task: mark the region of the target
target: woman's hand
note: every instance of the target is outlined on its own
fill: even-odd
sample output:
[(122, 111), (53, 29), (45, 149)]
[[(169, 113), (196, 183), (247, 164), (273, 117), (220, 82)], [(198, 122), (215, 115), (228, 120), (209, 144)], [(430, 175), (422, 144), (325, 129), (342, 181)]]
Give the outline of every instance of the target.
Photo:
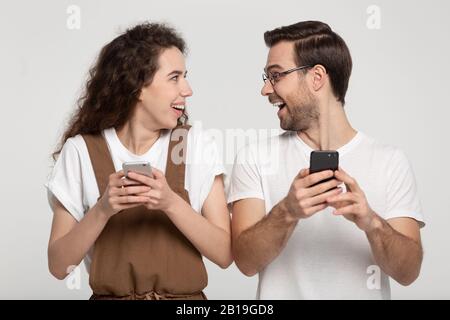
[(108, 185), (104, 193), (97, 203), (101, 212), (109, 219), (117, 213), (125, 209), (136, 207), (140, 205), (145, 205), (149, 200), (149, 198), (143, 194), (150, 191), (150, 187), (147, 186), (137, 185), (135, 181), (125, 178), (123, 171), (122, 170), (110, 175)]
[(149, 190), (139, 194), (139, 196), (147, 197), (148, 201), (145, 205), (147, 209), (154, 210), (158, 210), (167, 211), (177, 198), (178, 196), (169, 186), (165, 177), (163, 173), (157, 169), (152, 168), (153, 177), (149, 177), (144, 175), (133, 172), (129, 172), (128, 175), (129, 178), (146, 186), (151, 188)]

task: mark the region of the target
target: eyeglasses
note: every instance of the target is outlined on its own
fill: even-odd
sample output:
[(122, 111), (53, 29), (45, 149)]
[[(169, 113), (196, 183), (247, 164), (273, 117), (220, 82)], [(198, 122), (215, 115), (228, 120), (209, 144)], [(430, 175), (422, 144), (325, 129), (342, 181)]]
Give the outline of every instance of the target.
[(305, 65), (307, 66), (302, 66), (290, 69), (286, 71), (280, 72), (275, 72), (267, 74), (265, 73), (262, 74), (263, 81), (266, 82), (268, 79), (272, 85), (273, 86), (283, 77), (290, 73), (300, 70), (313, 67), (312, 65)]

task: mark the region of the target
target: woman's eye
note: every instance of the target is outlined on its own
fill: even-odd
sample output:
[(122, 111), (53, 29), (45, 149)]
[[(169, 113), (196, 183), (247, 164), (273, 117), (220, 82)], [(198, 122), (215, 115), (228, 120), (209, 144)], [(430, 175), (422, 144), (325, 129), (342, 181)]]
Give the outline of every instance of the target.
[(178, 80), (179, 76), (177, 75), (171, 78), (171, 80), (179, 81)]

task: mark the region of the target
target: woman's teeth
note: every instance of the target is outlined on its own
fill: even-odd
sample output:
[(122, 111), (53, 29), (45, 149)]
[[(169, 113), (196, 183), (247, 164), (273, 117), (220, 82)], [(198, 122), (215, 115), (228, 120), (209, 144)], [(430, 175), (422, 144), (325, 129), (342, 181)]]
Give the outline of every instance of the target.
[(185, 106), (183, 105), (176, 105), (172, 106), (172, 107), (178, 110), (184, 110), (185, 108)]

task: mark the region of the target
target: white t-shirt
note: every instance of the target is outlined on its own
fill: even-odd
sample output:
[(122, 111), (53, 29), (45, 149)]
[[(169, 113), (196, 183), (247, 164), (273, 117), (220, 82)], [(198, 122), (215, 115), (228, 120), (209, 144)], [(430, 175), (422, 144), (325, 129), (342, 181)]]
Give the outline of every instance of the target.
[[(365, 234), (353, 223), (340, 216), (333, 216), (331, 206), (309, 218), (299, 222), (283, 250), (259, 275), (257, 298), (262, 299), (390, 299), (389, 277), (375, 265), (370, 246)], [(422, 227), (424, 223), (413, 172), (406, 157), (399, 149), (378, 143), (359, 131), (351, 141), (339, 149), (339, 164), (350, 175), (354, 177), (364, 192), (372, 209), (385, 219), (400, 217), (411, 217), (418, 221)], [(231, 177), (228, 199), (228, 203), (247, 198), (258, 198), (264, 200), (267, 213), (286, 196), (293, 180), (302, 168), (308, 168), (311, 149), (295, 132), (285, 132), (280, 135), (245, 147), (237, 154)]]
[[(65, 143), (46, 184), (49, 200), (52, 194), (57, 198), (77, 221), (81, 220), (89, 209), (95, 205), (99, 196), (98, 186), (85, 142), (80, 134), (69, 139)], [(226, 173), (215, 139), (202, 130), (194, 125), (189, 131), (188, 135), (185, 177), (185, 188), (188, 192), (192, 208), (200, 213), (204, 203), (211, 189), (215, 176)], [(119, 139), (114, 128), (110, 128), (103, 131), (116, 171), (122, 170), (122, 162), (133, 161), (148, 161), (154, 167), (165, 172), (171, 130), (164, 130), (158, 139), (144, 155), (135, 155), (124, 146)], [(91, 251), (85, 260), (88, 273), (91, 260)]]

